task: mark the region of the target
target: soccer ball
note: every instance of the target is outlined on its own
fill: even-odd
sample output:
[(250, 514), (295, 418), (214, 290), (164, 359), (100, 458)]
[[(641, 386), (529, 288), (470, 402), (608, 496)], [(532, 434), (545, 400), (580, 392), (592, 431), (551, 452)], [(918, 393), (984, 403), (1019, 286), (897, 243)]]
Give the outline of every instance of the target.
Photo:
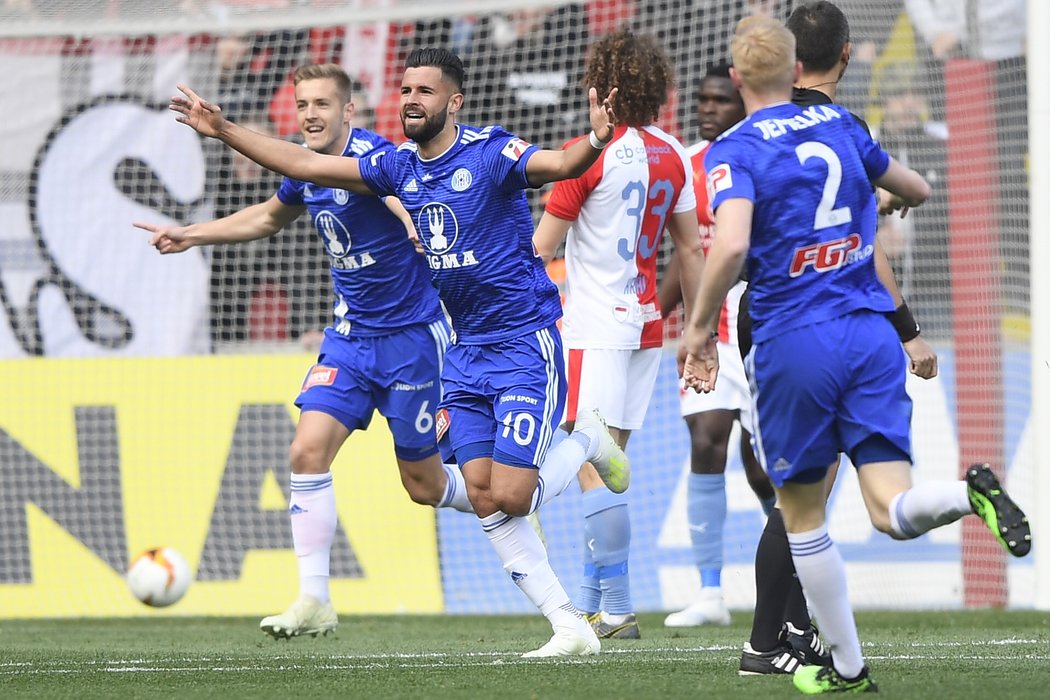
[(165, 607), (177, 602), (187, 591), (192, 576), (184, 558), (176, 551), (167, 547), (159, 547), (144, 551), (132, 559), (126, 577), (127, 583), (133, 595), (144, 604), (154, 607)]

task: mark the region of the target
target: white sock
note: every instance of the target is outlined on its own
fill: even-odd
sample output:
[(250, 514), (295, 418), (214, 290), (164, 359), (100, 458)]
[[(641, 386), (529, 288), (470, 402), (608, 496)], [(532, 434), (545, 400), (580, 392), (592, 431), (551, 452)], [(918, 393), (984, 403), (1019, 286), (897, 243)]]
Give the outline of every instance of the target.
[(554, 573), (539, 537), (524, 517), (510, 517), (501, 511), (487, 517), (480, 519), (482, 527), (500, 559), (504, 569), (520, 589), (550, 622), (553, 628), (566, 627), (576, 629), (580, 616)]
[(801, 533), (787, 533), (793, 561), (812, 613), (822, 634), (829, 644), (835, 668), (845, 678), (854, 678), (862, 671), (864, 663), (854, 617), (849, 601), (845, 567), (839, 551), (829, 538), (826, 524), (815, 530)]
[(530, 514), (562, 493), (574, 480), (585, 460), (585, 448), (576, 439), (562, 439), (554, 448), (548, 450), (539, 468), (539, 478), (530, 509)]
[(292, 474), (289, 511), (294, 549), (298, 558), (301, 593), (312, 596), (324, 604), (329, 601), (330, 552), (337, 525), (337, 517), (331, 472), (320, 474)]
[(889, 514), (891, 527), (895, 535), (902, 538), (915, 538), (935, 528), (955, 521), (973, 512), (968, 496), (967, 485), (965, 481), (932, 481), (918, 484), (894, 497), (889, 506)]
[(446, 477), (446, 491), (440, 502), (437, 504), (436, 508), (450, 507), (462, 512), (474, 513), (474, 509), (468, 498), (465, 482), (460, 469), (457, 464), (442, 464)]

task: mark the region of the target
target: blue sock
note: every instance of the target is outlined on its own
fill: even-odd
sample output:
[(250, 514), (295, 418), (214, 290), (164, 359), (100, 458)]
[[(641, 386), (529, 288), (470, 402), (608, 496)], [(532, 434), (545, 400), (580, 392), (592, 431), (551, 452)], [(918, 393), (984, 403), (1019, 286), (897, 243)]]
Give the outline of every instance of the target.
[(628, 559), (631, 534), (626, 495), (614, 493), (603, 487), (583, 493), (583, 505), (585, 518), (584, 529), (585, 538), (601, 591), (601, 602), (600, 609), (609, 614), (620, 615), (634, 612), (630, 594)]
[(699, 569), (702, 587), (719, 587), (723, 560), (723, 532), (727, 509), (724, 474), (702, 474), (690, 473), (688, 481), (687, 507), (689, 530), (695, 562)]

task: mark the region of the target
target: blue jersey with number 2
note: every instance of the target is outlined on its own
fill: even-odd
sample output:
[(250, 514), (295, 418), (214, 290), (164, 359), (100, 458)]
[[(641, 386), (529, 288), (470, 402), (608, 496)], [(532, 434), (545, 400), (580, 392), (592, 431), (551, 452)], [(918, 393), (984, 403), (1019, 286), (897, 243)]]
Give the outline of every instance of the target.
[(876, 276), (873, 256), (876, 224), (876, 202), (869, 183), (886, 173), (889, 157), (844, 108), (829, 104), (802, 108), (790, 103), (780, 103), (757, 111), (721, 136), (710, 148), (705, 159), (713, 211), (728, 199), (745, 198), (754, 203), (750, 251), (747, 260), (755, 343), (784, 331), (818, 323), (860, 309), (885, 312), (894, 310), (890, 296)]

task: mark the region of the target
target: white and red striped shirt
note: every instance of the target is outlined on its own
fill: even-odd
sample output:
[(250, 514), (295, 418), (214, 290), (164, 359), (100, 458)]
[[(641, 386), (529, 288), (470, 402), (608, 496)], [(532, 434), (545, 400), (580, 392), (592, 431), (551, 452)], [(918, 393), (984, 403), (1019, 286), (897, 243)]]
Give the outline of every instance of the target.
[(620, 126), (598, 160), (579, 179), (557, 182), (545, 209), (553, 215), (573, 223), (566, 238), (566, 301), (562, 330), (565, 347), (580, 349), (631, 349), (661, 347), (663, 340), (661, 313), (657, 297), (656, 263), (662, 237), (670, 215), (696, 209), (696, 199), (690, 183), (691, 169), (686, 151), (677, 139), (654, 126), (636, 127)]
[[(707, 185), (707, 174), (704, 165), (704, 157), (711, 143), (710, 141), (702, 141), (688, 148), (692, 174), (692, 180), (697, 206), (697, 215), (701, 241), (706, 256), (713, 242), (716, 230), (713, 212), (710, 207)], [(718, 328), (720, 342), (725, 342), (738, 346), (737, 320), (740, 298), (746, 289), (746, 283), (741, 281), (736, 283), (728, 293), (720, 314)]]

